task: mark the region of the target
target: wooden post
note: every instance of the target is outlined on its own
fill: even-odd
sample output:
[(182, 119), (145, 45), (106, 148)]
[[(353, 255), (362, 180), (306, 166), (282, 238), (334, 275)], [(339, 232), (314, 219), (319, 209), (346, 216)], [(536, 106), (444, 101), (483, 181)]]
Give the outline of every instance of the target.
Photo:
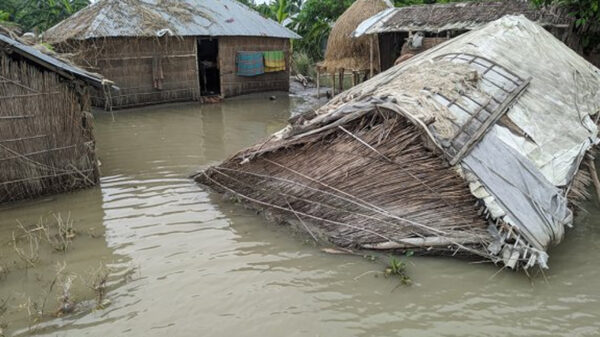
[(356, 86), (357, 79), (356, 72), (354, 71), (352, 71), (352, 85), (353, 87)]
[(317, 84), (316, 82), (317, 90), (317, 99), (320, 99), (320, 77), (321, 71), (319, 67), (317, 67)]
[(374, 59), (374, 45), (373, 36), (371, 33), (370, 38), (370, 77), (372, 78), (374, 75), (374, 63), (373, 65)]
[(332, 74), (331, 72), (332, 84), (332, 96), (335, 96), (336, 94), (336, 83), (335, 78), (336, 80), (335, 72), (333, 72)]
[(342, 93), (344, 90), (344, 86), (343, 88), (344, 82), (344, 74), (345, 70), (342, 68), (341, 68), (338, 73), (339, 75), (339, 93)]
[(194, 42), (194, 57), (195, 63), (194, 61), (196, 73), (195, 75), (198, 91), (198, 95), (197, 97), (193, 97), (193, 100), (196, 100), (202, 102), (202, 89), (200, 79), (200, 73), (198, 55), (198, 40), (197, 38)]

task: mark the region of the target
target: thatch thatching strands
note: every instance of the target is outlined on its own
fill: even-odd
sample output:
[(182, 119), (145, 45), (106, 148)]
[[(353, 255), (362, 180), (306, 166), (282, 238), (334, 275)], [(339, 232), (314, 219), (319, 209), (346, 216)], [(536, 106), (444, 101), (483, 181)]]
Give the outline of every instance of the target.
[[(109, 106), (123, 108), (148, 104), (192, 100), (199, 98), (199, 78), (195, 71), (189, 71), (196, 68), (196, 39), (192, 37), (166, 37), (130, 37), (93, 39), (82, 41), (68, 41), (56, 47), (60, 50), (68, 51), (77, 50), (75, 57), (76, 63), (81, 65), (87, 70), (93, 72), (100, 72), (106, 77), (116, 82), (120, 90), (111, 92)], [(162, 68), (165, 76), (162, 82), (162, 89), (158, 90), (153, 84), (152, 63), (158, 56), (162, 61)], [(107, 106), (106, 94), (103, 90), (94, 89), (91, 93), (94, 106)]]
[(14, 59), (6, 54), (0, 52), (0, 139), (0, 202), (31, 197), (47, 193), (71, 190), (75, 188), (96, 184), (98, 177), (94, 148), (91, 120), (85, 112), (91, 108), (86, 88), (81, 84), (74, 82), (68, 82), (55, 73), (42, 70), (22, 60)]
[[(445, 169), (442, 159), (422, 149), (417, 129), (398, 116), (388, 115), (383, 119), (375, 112), (342, 127), (374, 148), (379, 154), (339, 129), (329, 134), (305, 138), (306, 143), (292, 145), (292, 149), (264, 154), (241, 166), (235, 157), (221, 166), (209, 169), (198, 180), (220, 191), (234, 194), (252, 204), (286, 213), (292, 217), (300, 217), (308, 223), (319, 228), (334, 243), (344, 246), (354, 245), (375, 247), (389, 241), (412, 246), (415, 242), (438, 243), (429, 247), (414, 245), (415, 249), (431, 249), (453, 255), (459, 249), (487, 257), (486, 245), (490, 240), (486, 229), (486, 221), (480, 219), (473, 207), (475, 200), (462, 180), (452, 172)], [(441, 242), (451, 243), (444, 247)], [(392, 161), (382, 159), (382, 155)], [(409, 166), (403, 163), (415, 163)], [(302, 172), (311, 172), (310, 176)], [(422, 185), (431, 186), (431, 190)]]
[[(351, 38), (351, 35), (361, 22), (383, 10), (387, 9), (389, 4), (383, 0), (357, 0), (339, 17), (331, 31), (328, 41), (326, 50), (325, 59), (321, 64), (321, 68), (330, 73), (347, 70), (352, 71), (362, 71), (370, 69), (371, 65), (371, 59), (378, 59), (378, 45), (377, 41), (371, 41), (369, 37), (363, 37), (356, 39)], [(376, 61), (376, 70), (380, 69)], [(371, 50), (375, 54), (371, 57)], [(373, 49), (370, 48), (373, 42)]]

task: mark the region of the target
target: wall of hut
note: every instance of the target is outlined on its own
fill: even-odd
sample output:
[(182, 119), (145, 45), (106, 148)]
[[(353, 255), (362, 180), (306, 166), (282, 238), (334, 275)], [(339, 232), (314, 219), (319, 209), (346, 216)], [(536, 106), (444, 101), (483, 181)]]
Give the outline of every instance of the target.
[[(290, 44), (288, 39), (260, 37), (221, 37), (219, 40), (219, 66), (221, 74), (221, 93), (226, 97), (256, 92), (271, 91), (279, 90), (282, 91), (289, 91), (290, 61)], [(286, 58), (286, 70), (284, 71), (269, 73), (253, 77), (242, 77), (236, 75), (236, 55), (238, 51), (273, 51), (275, 50), (284, 50)]]
[(197, 75), (197, 46), (195, 37), (131, 38), (118, 38), (93, 39), (77, 42), (77, 46), (69, 46), (68, 49), (77, 51), (77, 63), (88, 71), (99, 73), (114, 82), (121, 89), (117, 92), (113, 91), (109, 98), (100, 90), (94, 90), (92, 97), (95, 106), (105, 107), (105, 99), (110, 99), (114, 108), (121, 108), (160, 103), (195, 100), (199, 99), (199, 79)]
[(95, 153), (95, 146), (88, 87), (75, 81), (67, 81), (56, 73), (43, 70), (14, 54), (8, 55), (0, 50), (0, 203), (10, 201), (30, 198), (46, 194), (69, 191), (93, 185), (98, 182), (99, 175)]

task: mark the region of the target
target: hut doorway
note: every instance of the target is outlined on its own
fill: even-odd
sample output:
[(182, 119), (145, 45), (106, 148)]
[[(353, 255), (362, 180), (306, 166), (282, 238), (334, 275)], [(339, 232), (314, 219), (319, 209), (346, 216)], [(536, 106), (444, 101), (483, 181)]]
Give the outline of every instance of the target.
[(200, 91), (202, 96), (213, 96), (220, 95), (220, 73), (218, 65), (218, 39), (202, 38), (197, 39), (198, 46), (198, 66), (200, 81)]
[(408, 37), (408, 33), (383, 33), (378, 36), (379, 43), (380, 67), (382, 72), (394, 66), (394, 64), (398, 57), (401, 56), (401, 52), (403, 45), (405, 41)]

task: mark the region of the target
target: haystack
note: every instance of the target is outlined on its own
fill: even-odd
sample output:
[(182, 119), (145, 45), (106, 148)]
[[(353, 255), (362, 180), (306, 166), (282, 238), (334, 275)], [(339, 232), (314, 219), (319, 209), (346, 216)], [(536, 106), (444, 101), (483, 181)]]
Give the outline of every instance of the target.
[(586, 155), (598, 141), (597, 115), (600, 109), (600, 71), (526, 17), (508, 16), (423, 53), (345, 92), (317, 111), (292, 120), (291, 124), (262, 143), (238, 153), (222, 164), (205, 170), (196, 176), (197, 181), (265, 213), (275, 220), (297, 226), (317, 239), (324, 239), (344, 247), (381, 250), (413, 250), (424, 254), (477, 256), (511, 268), (547, 267), (548, 249), (563, 240), (565, 228), (573, 225), (573, 205), (587, 196), (586, 186), (595, 172), (586, 170)]
[[(392, 6), (387, 0), (356, 0), (338, 19), (332, 29), (328, 41), (324, 61), (320, 63), (320, 67), (327, 72), (334, 73), (342, 69), (350, 71), (362, 71), (370, 69), (371, 49), (370, 39), (367, 37), (356, 39), (352, 39), (351, 35), (360, 23), (377, 13)], [(373, 41), (374, 60), (378, 60), (378, 46), (377, 41)], [(378, 62), (375, 62), (375, 71), (378, 71)]]

